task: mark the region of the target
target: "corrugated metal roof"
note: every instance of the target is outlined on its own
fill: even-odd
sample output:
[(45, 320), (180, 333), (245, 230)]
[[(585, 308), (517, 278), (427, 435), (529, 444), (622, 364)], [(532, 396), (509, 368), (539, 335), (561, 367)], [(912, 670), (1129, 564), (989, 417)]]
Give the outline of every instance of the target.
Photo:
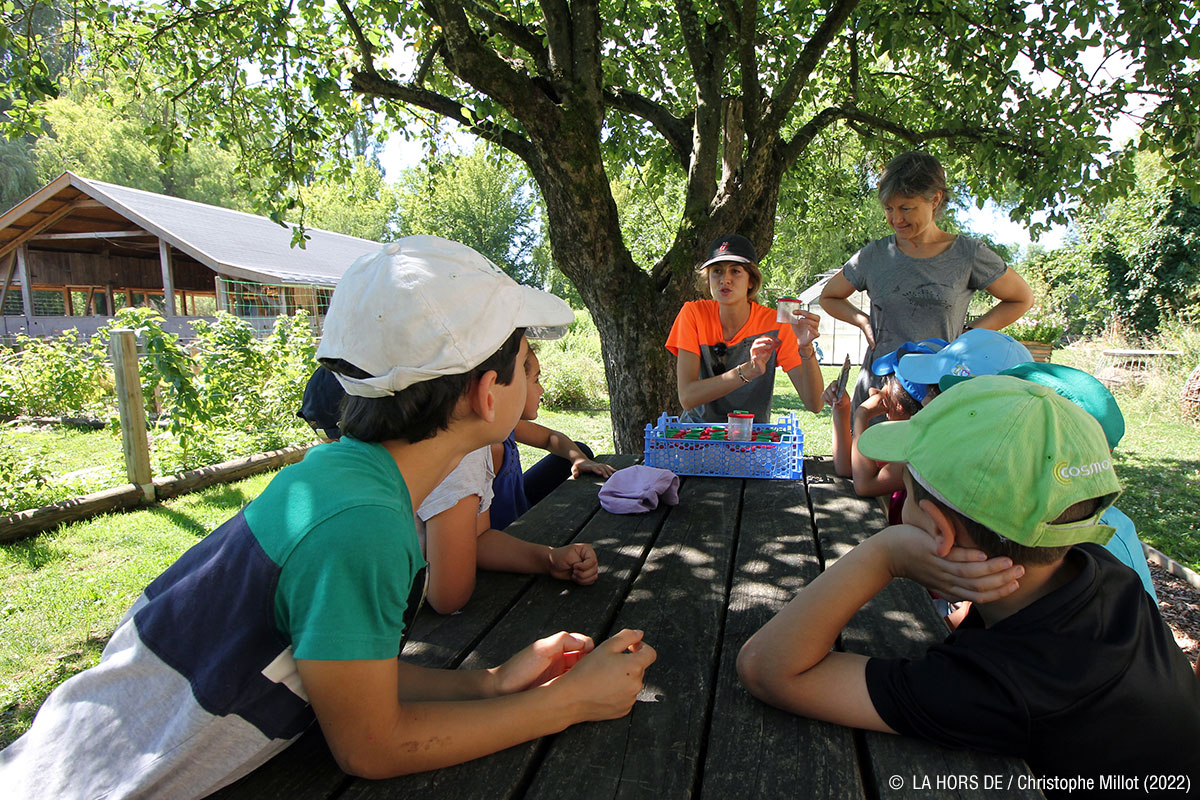
[(345, 271), (359, 256), (379, 249), (379, 243), (309, 227), (304, 248), (290, 246), (295, 226), (281, 226), (265, 217), (80, 177), (68, 171), (42, 190), (3, 215), (4, 223), (12, 223), (19, 230), (30, 225), (26, 222), (47, 214), (39, 206), (63, 205), (60, 196), (70, 192), (68, 185), (145, 229), (224, 276), (273, 284), (335, 285)]
[(267, 282), (335, 285), (351, 264), (363, 254), (377, 250), (380, 244), (363, 239), (311, 228), (305, 230), (309, 237), (303, 249), (291, 246), (294, 225), (282, 226), (265, 217), (74, 176), (76, 185), (94, 198), (134, 219), (146, 229), (220, 273), (232, 277)]

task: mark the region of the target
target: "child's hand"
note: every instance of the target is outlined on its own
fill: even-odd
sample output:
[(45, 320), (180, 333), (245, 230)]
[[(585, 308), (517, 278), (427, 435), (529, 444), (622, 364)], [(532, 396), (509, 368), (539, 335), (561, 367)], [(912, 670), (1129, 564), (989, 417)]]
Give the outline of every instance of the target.
[(1016, 590), (1025, 571), (1022, 565), (1014, 565), (1008, 557), (989, 558), (982, 550), (952, 546), (944, 557), (938, 553), (938, 538), (915, 526), (903, 525), (890, 526), (876, 536), (886, 537), (893, 576), (910, 578), (951, 601), (989, 602), (1003, 598)]
[(520, 651), (503, 664), (490, 670), (494, 680), (493, 693), (498, 696), (514, 693), (545, 684), (566, 672), (578, 659), (578, 653), (586, 654), (595, 648), (591, 637), (576, 633), (561, 632), (539, 640)]
[(819, 336), (819, 325), (820, 315), (806, 310), (798, 310), (793, 312), (791, 326), (801, 350), (811, 345)]
[(551, 684), (553, 690), (563, 693), (564, 702), (573, 703), (580, 721), (594, 721), (618, 718), (628, 714), (642, 689), (644, 672), (656, 659), (656, 651), (643, 641), (643, 631), (627, 630), (621, 631), (595, 648), (565, 675)]
[(887, 414), (884, 404), (884, 396), (872, 387), (869, 391), (869, 395), (858, 407), (854, 415), (854, 428), (857, 434), (866, 429), (866, 423), (875, 417)]
[(844, 411), (848, 411), (851, 405), (851, 398), (843, 389), (839, 394), (838, 390), (838, 381), (836, 378), (825, 387), (821, 397), (823, 405), (829, 405), (835, 412)]
[(579, 478), (582, 473), (589, 472), (600, 476), (605, 479), (613, 474), (616, 470), (610, 465), (601, 463), (590, 459), (582, 458), (572, 464), (572, 477)]
[(598, 576), (598, 560), (591, 545), (584, 543), (575, 543), (550, 550), (550, 576), (563, 580), (570, 580), (582, 585), (589, 585), (595, 582)]

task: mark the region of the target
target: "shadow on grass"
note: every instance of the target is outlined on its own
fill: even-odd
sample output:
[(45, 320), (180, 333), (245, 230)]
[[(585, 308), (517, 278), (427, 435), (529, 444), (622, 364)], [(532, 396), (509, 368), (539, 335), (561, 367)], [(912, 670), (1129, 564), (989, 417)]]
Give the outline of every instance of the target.
[[(182, 503), (177, 500), (163, 504), (159, 504), (146, 509), (148, 513), (168, 519), (181, 530), (194, 534), (198, 539), (206, 536), (212, 529), (209, 525), (188, 513), (188, 508), (196, 503)], [(227, 511), (230, 518), (253, 498), (241, 489), (227, 486), (214, 487), (204, 491), (198, 501), (208, 508)]]
[(67, 558), (66, 552), (60, 548), (56, 547), (53, 541), (40, 536), (36, 536), (15, 542), (3, 545), (4, 550), (9, 558), (22, 567), (30, 571), (36, 571), (48, 566), (62, 561)]
[(90, 636), (71, 647), (62, 655), (55, 658), (52, 667), (44, 673), (20, 683), (15, 692), (18, 698), (0, 710), (0, 749), (5, 748), (28, 730), (38, 710), (52, 691), (63, 682), (97, 662), (111, 634), (99, 636)]

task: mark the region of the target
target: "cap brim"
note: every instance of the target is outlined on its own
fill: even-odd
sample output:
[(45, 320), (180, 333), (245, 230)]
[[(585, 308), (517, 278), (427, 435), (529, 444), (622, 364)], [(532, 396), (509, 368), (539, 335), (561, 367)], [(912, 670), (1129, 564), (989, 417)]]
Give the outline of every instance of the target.
[(717, 263), (724, 262), (732, 262), (750, 264), (755, 264), (757, 263), (745, 257), (729, 254), (709, 259), (696, 268), (697, 273), (702, 272), (710, 266)]
[(938, 382), (938, 387), (943, 392), (956, 385), (967, 380), (971, 380), (973, 376), (945, 375)]
[(934, 354), (911, 353), (903, 356), (897, 361), (896, 372), (904, 378), (914, 383), (931, 384), (937, 384), (945, 371), (945, 365), (940, 353)]
[(858, 437), (857, 444), (859, 451), (869, 458), (882, 461), (904, 462), (909, 460), (910, 445), (912, 426), (909, 420), (902, 421), (886, 421), (871, 426)]
[(568, 327), (574, 320), (574, 312), (566, 302), (553, 294), (527, 286), (521, 285), (521, 293), (523, 307), (515, 320), (515, 327), (525, 328), (527, 338), (555, 339), (565, 335)]

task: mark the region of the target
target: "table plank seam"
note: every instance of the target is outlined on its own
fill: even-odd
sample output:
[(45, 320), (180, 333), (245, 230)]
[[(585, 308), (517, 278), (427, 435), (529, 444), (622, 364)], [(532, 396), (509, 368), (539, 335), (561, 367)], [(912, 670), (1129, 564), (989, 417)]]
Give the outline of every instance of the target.
[[(724, 583), (724, 593), (723, 606), (716, 634), (716, 644), (712, 651), (709, 669), (709, 691), (706, 699), (703, 717), (705, 730), (710, 728), (716, 704), (719, 687), (720, 671), (725, 654), (726, 636), (730, 611), (729, 603), (737, 571), (738, 561), (737, 555), (742, 536), (742, 515), (744, 510), (747, 481), (742, 479), (738, 495), (738, 504)], [(696, 767), (692, 782), (691, 797), (701, 797), (706, 770), (710, 741), (708, 736), (703, 736), (696, 755)]]

